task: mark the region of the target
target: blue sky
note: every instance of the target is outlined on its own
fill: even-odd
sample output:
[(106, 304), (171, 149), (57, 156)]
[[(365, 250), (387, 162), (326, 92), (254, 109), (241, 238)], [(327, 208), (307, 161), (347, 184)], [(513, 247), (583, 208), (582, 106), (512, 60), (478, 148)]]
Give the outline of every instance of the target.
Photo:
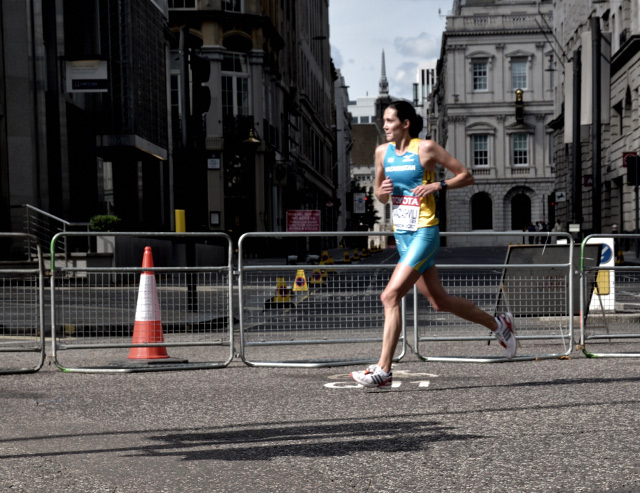
[(437, 60), (440, 54), (441, 36), (446, 24), (445, 15), (451, 11), (453, 0), (330, 0), (329, 7), (331, 52), (334, 63), (341, 71), (349, 88), (349, 99), (377, 95), (381, 69), (381, 55), (384, 48), (386, 63), (386, 70), (390, 93), (394, 96), (412, 99), (412, 85), (415, 81), (417, 64), (422, 61)]

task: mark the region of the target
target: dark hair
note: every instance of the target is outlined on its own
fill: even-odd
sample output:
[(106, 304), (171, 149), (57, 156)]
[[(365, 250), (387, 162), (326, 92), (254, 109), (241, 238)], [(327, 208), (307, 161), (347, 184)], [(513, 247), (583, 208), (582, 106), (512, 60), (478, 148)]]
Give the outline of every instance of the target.
[(417, 138), (423, 128), (423, 118), (416, 114), (414, 106), (406, 101), (396, 101), (389, 104), (388, 108), (394, 109), (400, 121), (409, 120), (410, 124), (409, 133), (412, 138)]

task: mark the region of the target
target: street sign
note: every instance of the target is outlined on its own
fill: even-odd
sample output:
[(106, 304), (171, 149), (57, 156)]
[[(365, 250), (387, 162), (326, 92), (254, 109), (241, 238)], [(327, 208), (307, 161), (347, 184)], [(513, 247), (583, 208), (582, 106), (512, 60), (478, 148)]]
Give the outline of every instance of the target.
[(321, 219), (320, 210), (287, 210), (287, 232), (317, 232), (321, 231)]
[(108, 92), (108, 80), (107, 61), (103, 60), (75, 60), (71, 61), (66, 61), (65, 65), (66, 79), (66, 89), (68, 93), (81, 92), (89, 92), (93, 93), (100, 92)]
[(365, 193), (353, 193), (353, 212), (356, 214), (363, 214), (366, 212), (365, 201)]

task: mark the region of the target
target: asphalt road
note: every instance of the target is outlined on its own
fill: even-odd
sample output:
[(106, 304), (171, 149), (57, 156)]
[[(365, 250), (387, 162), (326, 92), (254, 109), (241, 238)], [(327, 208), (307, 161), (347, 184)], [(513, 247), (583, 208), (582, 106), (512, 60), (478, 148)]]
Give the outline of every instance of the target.
[[(349, 372), (360, 367), (308, 368), (249, 367), (236, 358), (226, 369), (109, 374), (64, 373), (48, 363), (36, 374), (0, 376), (0, 491), (15, 492), (327, 492), (567, 492), (640, 492), (640, 358), (587, 358), (577, 350), (568, 357), (491, 364), (422, 362), (410, 350), (394, 370), (394, 388), (388, 391), (366, 391), (350, 381)], [(99, 349), (65, 351), (61, 359), (90, 367), (98, 360), (123, 360), (129, 349)], [(605, 340), (588, 344), (590, 352), (640, 352), (640, 342), (631, 340), (616, 344)], [(446, 342), (448, 353), (468, 354), (470, 345), (481, 344), (484, 351), (500, 353), (500, 346), (479, 341)], [(442, 249), (440, 263), (454, 263), (474, 256), (477, 252)], [(188, 347), (189, 361), (212, 361), (211, 347)], [(0, 352), (0, 369), (36, 355)], [(332, 359), (353, 358), (353, 348), (334, 344), (329, 355)], [(303, 359), (319, 347), (290, 346), (291, 359)], [(543, 355), (551, 351), (527, 340), (521, 352)], [(275, 348), (251, 348), (254, 361)], [(504, 259), (504, 250), (482, 255), (498, 263)], [(362, 352), (377, 355), (378, 346), (375, 342)], [(169, 348), (171, 356), (181, 356), (179, 348)]]
[[(49, 364), (36, 374), (0, 376), (0, 492), (243, 492), (247, 491), (292, 492), (490, 491), (495, 492), (532, 491), (640, 492), (640, 359), (588, 359), (576, 351), (570, 358), (491, 364), (465, 363), (423, 363), (409, 353), (394, 369), (394, 388), (388, 392), (359, 389), (347, 376), (355, 367), (317, 368), (253, 368), (235, 360), (227, 369), (115, 374), (62, 373)], [(81, 356), (91, 359), (91, 351)]]

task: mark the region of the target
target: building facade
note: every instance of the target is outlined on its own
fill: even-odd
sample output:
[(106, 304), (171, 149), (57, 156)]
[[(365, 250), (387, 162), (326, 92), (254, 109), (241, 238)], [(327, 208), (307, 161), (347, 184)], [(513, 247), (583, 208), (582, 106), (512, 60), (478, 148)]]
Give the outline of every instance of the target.
[[(553, 201), (555, 181), (552, 132), (547, 126), (554, 117), (554, 74), (547, 70), (549, 56), (553, 54), (551, 42), (553, 1), (549, 0), (455, 0), (443, 34), (441, 57), (438, 63), (437, 83), (432, 104), (433, 115), (428, 121), (430, 135), (468, 167), (475, 178), (474, 186), (446, 192), (446, 210), (441, 210), (441, 221), (446, 231), (522, 231), (535, 222), (554, 223)], [(461, 237), (451, 237), (447, 244), (451, 246), (464, 245), (471, 240)], [(473, 242), (504, 243), (505, 238), (474, 238)], [(514, 236), (513, 241), (521, 241), (522, 237)]]
[[(312, 0), (304, 2), (267, 0), (205, 1), (172, 0), (169, 4), (169, 25), (179, 42), (172, 45), (172, 78), (177, 89), (173, 102), (180, 124), (174, 124), (174, 133), (188, 131), (182, 142), (174, 138), (175, 146), (184, 150), (185, 155), (175, 163), (176, 168), (186, 170), (186, 174), (176, 173), (176, 182), (189, 183), (195, 175), (206, 204), (191, 204), (193, 195), (189, 192), (176, 197), (176, 207), (183, 203), (187, 216), (197, 215), (196, 228), (204, 218), (207, 229), (226, 232), (236, 239), (245, 232), (287, 231), (287, 210), (304, 209), (321, 210), (322, 230), (336, 230), (339, 213), (335, 182), (338, 178), (334, 152), (336, 136), (333, 104), (335, 71), (330, 62), (328, 0)], [(204, 77), (199, 77), (197, 64), (208, 63)], [(199, 92), (204, 85), (205, 104), (201, 105)]]
[[(288, 210), (309, 209), (321, 211), (321, 230), (335, 231), (345, 214), (345, 165), (349, 158), (349, 124), (346, 85), (331, 63), (329, 45), (328, 0), (130, 0), (75, 0), (15, 2), (0, 0), (0, 78), (6, 90), (0, 93), (0, 222), (3, 231), (23, 231), (25, 203), (67, 221), (86, 222), (95, 214), (116, 214), (124, 231), (173, 231), (176, 210), (185, 212), (186, 231), (223, 231), (236, 239), (245, 232), (286, 231)], [(335, 146), (339, 133), (343, 147)], [(339, 111), (335, 107), (337, 98), (342, 101)]]
[(413, 86), (414, 95), (413, 96), (413, 103), (416, 108), (416, 113), (423, 117), (424, 126), (420, 137), (425, 138), (430, 134), (428, 133), (431, 108), (431, 101), (437, 78), (436, 75), (437, 60), (427, 62), (422, 62), (418, 64), (416, 76), (416, 81)]
[(556, 117), (552, 126), (556, 142), (555, 151), (557, 166), (557, 188), (563, 200), (557, 200), (557, 217), (566, 230), (570, 224), (580, 237), (592, 233), (635, 232), (638, 219), (634, 174), (637, 156), (640, 146), (640, 2), (636, 0), (605, 1), (554, 0), (554, 37), (557, 41), (555, 59), (558, 72), (558, 83), (555, 95)]
[(336, 203), (331, 206), (337, 209), (337, 231), (346, 231), (349, 217), (347, 195), (350, 189), (351, 175), (351, 154), (353, 146), (352, 129), (352, 116), (349, 110), (349, 100), (348, 87), (344, 78), (338, 68), (334, 84), (335, 118), (335, 144), (333, 161), (336, 171)]
[(172, 216), (168, 98), (167, 91), (167, 7), (163, 1), (135, 0), (124, 3), (113, 0), (97, 1), (76, 0), (16, 2), (2, 0), (0, 4), (1, 35), (0, 40), (0, 84), (5, 88), (0, 93), (0, 220), (3, 231), (24, 231), (24, 205), (28, 204), (67, 221), (86, 222), (95, 214), (108, 213), (121, 216), (123, 228), (132, 230), (169, 229)]

